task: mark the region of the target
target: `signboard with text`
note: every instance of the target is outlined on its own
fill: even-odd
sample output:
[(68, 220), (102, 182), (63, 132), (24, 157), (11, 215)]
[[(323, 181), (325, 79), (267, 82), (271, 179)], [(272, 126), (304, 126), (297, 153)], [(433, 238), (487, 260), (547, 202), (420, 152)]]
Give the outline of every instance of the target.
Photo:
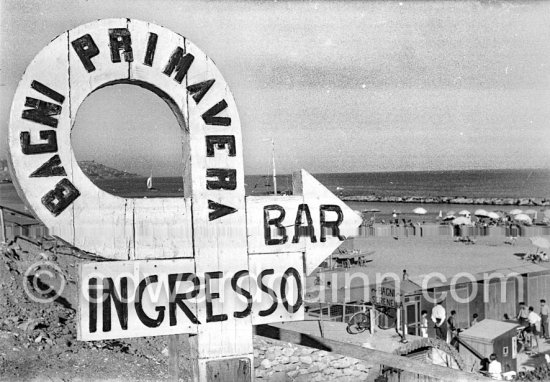
[[(347, 237), (355, 234), (362, 219), (304, 170), (293, 175), (293, 196), (245, 197), (241, 128), (236, 105), (228, 86), (213, 62), (189, 40), (165, 28), (146, 22), (128, 19), (106, 19), (79, 26), (57, 37), (36, 56), (23, 75), (12, 104), (9, 136), (10, 164), (15, 186), (27, 205), (54, 235), (81, 249), (116, 261), (83, 264), (80, 268), (79, 340), (92, 340), (185, 333), (197, 333), (198, 371), (201, 380), (207, 380), (207, 364), (214, 360), (234, 357), (252, 361), (252, 325), (272, 322), (302, 320), (305, 278)], [(170, 105), (181, 125), (183, 152), (189, 154), (190, 162), (184, 169), (184, 198), (133, 199), (114, 196), (96, 187), (80, 169), (71, 146), (70, 134), (78, 108), (90, 93), (102, 87), (121, 83), (137, 85), (153, 91)]]

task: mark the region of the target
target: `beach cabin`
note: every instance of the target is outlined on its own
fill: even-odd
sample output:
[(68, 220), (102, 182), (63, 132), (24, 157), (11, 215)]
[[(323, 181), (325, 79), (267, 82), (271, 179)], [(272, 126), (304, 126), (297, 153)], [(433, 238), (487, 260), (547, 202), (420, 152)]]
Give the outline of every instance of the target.
[(529, 264), (522, 267), (523, 285), (523, 292), (522, 299), (526, 304), (528, 306), (533, 306), (538, 313), (541, 299), (544, 299), (548, 302), (550, 302), (550, 269), (536, 264)]
[[(431, 324), (431, 313), (436, 301), (441, 301), (448, 318), (452, 310), (456, 310), (457, 327), (464, 329), (469, 327), (474, 314), (478, 314), (478, 320), (488, 319), (503, 320), (506, 313), (511, 318), (515, 317), (521, 291), (522, 276), (513, 274), (510, 268), (471, 275), (470, 282), (459, 278), (456, 283), (452, 285), (448, 282), (443, 283), (436, 278), (429, 280), (424, 291), (420, 295), (420, 309), (428, 312), (429, 323), (428, 332), (429, 337), (435, 337), (435, 330)], [(422, 281), (418, 278), (412, 278), (415, 283), (422, 285)]]
[(493, 353), (497, 355), (497, 360), (501, 363), (503, 372), (513, 371), (517, 371), (517, 328), (520, 326), (515, 323), (506, 322), (489, 319), (485, 319), (472, 327), (460, 333), (460, 341), (459, 352), (466, 364), (468, 369), (479, 370), (481, 367), (481, 358), (488, 358)]

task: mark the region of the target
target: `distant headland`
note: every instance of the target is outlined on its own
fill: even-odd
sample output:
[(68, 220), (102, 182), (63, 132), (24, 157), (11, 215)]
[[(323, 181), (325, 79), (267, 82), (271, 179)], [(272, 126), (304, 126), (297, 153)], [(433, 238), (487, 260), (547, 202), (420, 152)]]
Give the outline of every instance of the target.
[[(99, 179), (126, 178), (130, 178), (139, 177), (139, 175), (115, 169), (96, 162), (92, 160), (93, 161), (79, 161), (78, 163), (83, 172), (92, 180)], [(0, 181), (5, 182), (11, 182), (11, 177), (8, 168), (7, 160), (3, 159), (0, 162)]]

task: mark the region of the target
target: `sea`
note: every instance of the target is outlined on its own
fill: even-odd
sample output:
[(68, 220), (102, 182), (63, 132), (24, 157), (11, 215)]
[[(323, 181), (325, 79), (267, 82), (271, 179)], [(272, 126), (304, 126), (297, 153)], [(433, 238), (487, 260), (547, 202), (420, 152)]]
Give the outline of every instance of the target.
[[(477, 170), (431, 171), (367, 172), (362, 173), (312, 174), (316, 179), (337, 196), (411, 196), (428, 197), (443, 196), (477, 198), (550, 198), (550, 169), (515, 169), (511, 170)], [(378, 221), (391, 217), (394, 211), (401, 213), (400, 218), (411, 218), (416, 221), (421, 220), (434, 220), (440, 213), (445, 214), (451, 210), (458, 212), (462, 209), (473, 210), (477, 208), (508, 211), (518, 206), (480, 206), (444, 204), (398, 203), (386, 202), (346, 202), (352, 209), (360, 211), (379, 210), (373, 214)], [(134, 198), (183, 197), (183, 181), (181, 177), (154, 177), (154, 191), (148, 191), (146, 187), (146, 177), (135, 178), (100, 179), (94, 181), (98, 187), (114, 195)], [(273, 193), (273, 181), (271, 176), (251, 175), (245, 177), (245, 189), (247, 195), (265, 195)], [(12, 184), (0, 184), (0, 205), (17, 205), (20, 209), (25, 207), (17, 195)], [(277, 190), (279, 194), (288, 194), (292, 188), (291, 175), (277, 175)], [(420, 205), (428, 211), (426, 215), (416, 216), (411, 211)]]

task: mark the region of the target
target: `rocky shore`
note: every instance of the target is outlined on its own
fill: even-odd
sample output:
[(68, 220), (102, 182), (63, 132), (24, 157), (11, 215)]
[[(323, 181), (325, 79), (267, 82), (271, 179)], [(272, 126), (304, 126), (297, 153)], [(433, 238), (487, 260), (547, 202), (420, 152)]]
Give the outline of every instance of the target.
[(415, 203), (438, 204), (459, 204), (482, 205), (506, 205), (529, 206), (550, 206), (550, 198), (479, 198), (457, 197), (438, 196), (434, 197), (410, 196), (401, 197), (393, 196), (383, 196), (369, 195), (367, 196), (343, 196), (339, 197), (344, 201), (363, 202), (377, 202), (400, 203)]

